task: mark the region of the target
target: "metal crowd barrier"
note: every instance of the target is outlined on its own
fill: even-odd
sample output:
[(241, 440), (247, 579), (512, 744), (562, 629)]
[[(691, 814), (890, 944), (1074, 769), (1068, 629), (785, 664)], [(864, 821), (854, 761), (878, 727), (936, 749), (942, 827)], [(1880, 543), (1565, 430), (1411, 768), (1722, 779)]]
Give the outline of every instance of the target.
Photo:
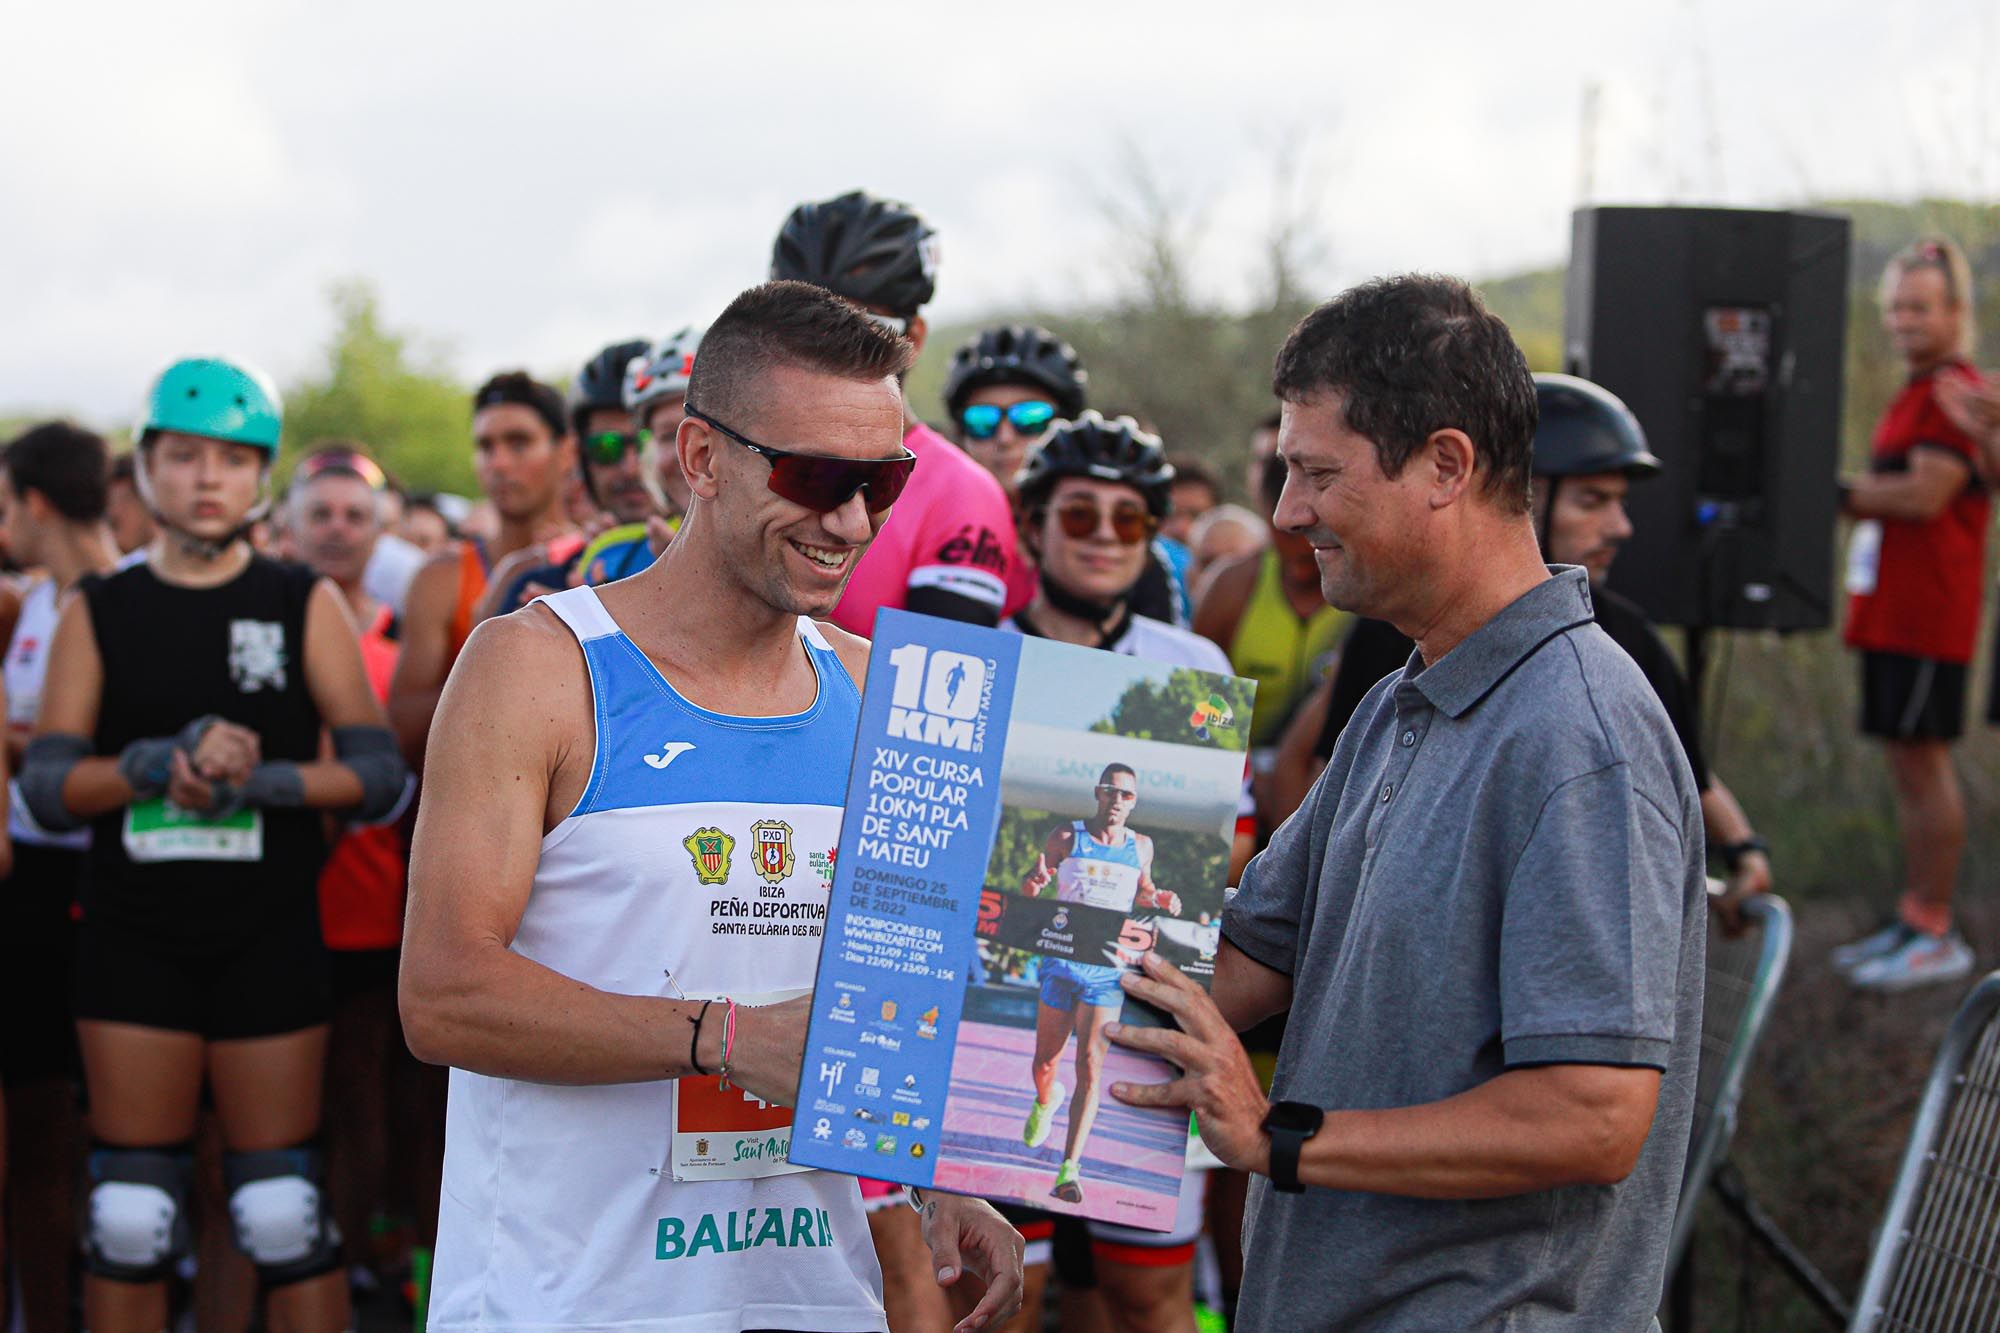
[(1787, 967), (1793, 939), (1793, 922), (1787, 903), (1772, 894), (1746, 899), (1741, 909), (1748, 928), (1737, 939), (1724, 936), (1718, 919), (1712, 919), (1709, 936), (1700, 1051), (1690, 1147), (1668, 1249), (1668, 1272), (1678, 1269), (1691, 1237), (1698, 1204), (1727, 1155), (1736, 1128), (1738, 1107), (1744, 1082)]
[(1903, 1160), (1856, 1303), (1849, 1333), (1984, 1331), (2000, 1328), (2000, 1020), (2000, 971), (1981, 979), (1952, 1020), (1926, 1085)]

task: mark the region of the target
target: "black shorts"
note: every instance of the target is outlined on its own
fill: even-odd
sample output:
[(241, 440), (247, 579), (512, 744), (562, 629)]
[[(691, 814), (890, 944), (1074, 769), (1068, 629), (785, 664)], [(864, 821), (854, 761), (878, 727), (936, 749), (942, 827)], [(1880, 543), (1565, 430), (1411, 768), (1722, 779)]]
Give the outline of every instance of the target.
[(280, 1035), (328, 1023), (332, 1008), (330, 962), (320, 932), (316, 905), (307, 899), (308, 910), (281, 915), (257, 932), (230, 932), (229, 942), (211, 946), (172, 942), (109, 919), (87, 917), (80, 930), (76, 982), (76, 1014), (79, 1019), (118, 1022), (193, 1033), (214, 1041)]
[(329, 959), (332, 993), (336, 1005), (364, 995), (386, 991), (393, 994), (397, 988), (400, 957), (400, 948), (362, 950), (329, 950)]
[(74, 1080), (80, 1072), (72, 1007), (77, 928), (74, 911), (83, 852), (16, 842), (13, 873), (0, 885), (0, 1084), (18, 1085), (47, 1080)]
[(1967, 666), (1899, 654), (1864, 651), (1861, 658), (1862, 690), (1861, 732), (1866, 735), (1888, 740), (1955, 740), (1962, 734)]
[(2000, 727), (2000, 617), (1996, 617), (1995, 632), (1995, 652), (1989, 667), (1990, 674), (1989, 691), (1986, 720), (1991, 725)]
[(1051, 1245), (1060, 1215), (1040, 1209), (1008, 1201), (993, 1201), (993, 1206), (1022, 1236), (1025, 1244), (1024, 1265), (1049, 1264), (1052, 1256)]

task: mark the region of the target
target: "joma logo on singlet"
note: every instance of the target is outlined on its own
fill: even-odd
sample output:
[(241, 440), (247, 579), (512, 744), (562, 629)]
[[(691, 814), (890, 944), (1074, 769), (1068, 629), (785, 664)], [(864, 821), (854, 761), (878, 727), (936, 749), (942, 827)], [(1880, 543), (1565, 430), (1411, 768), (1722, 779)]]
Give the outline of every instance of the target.
[(655, 769), (665, 769), (681, 755), (697, 747), (693, 743), (672, 741), (664, 743), (662, 754), (647, 754), (643, 756), (646, 764)]
[(684, 1218), (664, 1217), (657, 1222), (656, 1260), (667, 1261), (696, 1256), (706, 1251), (721, 1254), (763, 1247), (825, 1247), (835, 1244), (829, 1216), (825, 1210), (800, 1207), (790, 1209), (752, 1207), (720, 1215), (703, 1213), (690, 1229)]

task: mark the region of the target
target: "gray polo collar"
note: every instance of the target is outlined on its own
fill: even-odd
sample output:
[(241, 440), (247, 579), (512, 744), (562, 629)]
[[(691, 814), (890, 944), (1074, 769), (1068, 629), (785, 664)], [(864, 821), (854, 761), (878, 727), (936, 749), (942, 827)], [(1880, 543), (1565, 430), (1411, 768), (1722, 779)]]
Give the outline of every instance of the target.
[(1431, 666), (1423, 667), (1421, 656), (1414, 653), (1401, 690), (1419, 690), (1436, 708), (1455, 719), (1470, 710), (1522, 662), (1555, 635), (1594, 620), (1587, 571), (1577, 566), (1549, 566), (1550, 578), (1528, 590)]

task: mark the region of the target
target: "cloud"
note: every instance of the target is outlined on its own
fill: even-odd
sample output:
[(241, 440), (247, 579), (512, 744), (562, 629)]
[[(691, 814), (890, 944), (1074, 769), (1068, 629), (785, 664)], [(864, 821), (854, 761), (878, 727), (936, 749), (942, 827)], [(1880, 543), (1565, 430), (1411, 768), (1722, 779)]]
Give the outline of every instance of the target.
[(882, 0), (865, 11), (795, 0), (689, 9), (621, 1), (563, 11), (526, 3), (126, 3), (25, 7), (8, 21), (20, 58), (0, 88), (0, 175), (21, 205), (0, 212), (0, 407), (33, 403), (121, 421), (161, 360), (198, 347), (236, 350), (288, 379), (314, 363), (328, 330), (327, 285), (347, 275), (371, 279), (393, 324), (442, 342), (467, 378), (507, 363), (564, 373), (606, 341), (702, 318), (766, 272), (771, 237), (792, 203), (864, 186), (914, 200), (940, 227), (944, 250), (937, 318), (1102, 298), (1120, 284), (1118, 249), (1101, 203), (1121, 189), (1120, 154), (1132, 144), (1205, 223), (1192, 279), (1205, 296), (1242, 301), (1256, 292), (1272, 211), (1271, 144), (1302, 135), (1319, 189), (1308, 201), (1327, 289), (1370, 273), (1425, 267), (1482, 275), (1561, 260), (1577, 190), (1583, 87), (1602, 85), (1595, 181), (1605, 200), (1775, 203), (1807, 194), (2000, 189), (2000, 24), (1982, 0), (1940, 0), (1922, 26), (1862, 0), (1776, 0), (1764, 6), (1549, 4), (1528, 20), (1460, 0), (1428, 6), (1017, 4), (1001, 14)]

